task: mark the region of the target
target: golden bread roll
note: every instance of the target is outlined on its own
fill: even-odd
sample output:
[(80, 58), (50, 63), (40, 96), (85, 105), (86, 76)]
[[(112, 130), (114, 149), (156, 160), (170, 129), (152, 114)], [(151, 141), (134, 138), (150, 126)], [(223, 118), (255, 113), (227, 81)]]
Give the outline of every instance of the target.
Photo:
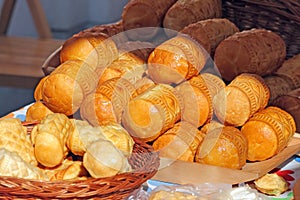
[(118, 58), (115, 60), (109, 65), (105, 69), (99, 78), (98, 84), (102, 84), (103, 83), (107, 80), (114, 78), (123, 78), (127, 80), (133, 84), (138, 80), (142, 78), (144, 74), (146, 69), (145, 62), (141, 59), (133, 54), (129, 52), (124, 52), (126, 53), (120, 53)]
[(190, 123), (197, 127), (201, 126), (211, 119), (212, 115), (212, 100), (210, 97), (210, 93), (208, 88), (204, 79), (203, 79), (200, 74), (199, 76), (195, 76), (190, 79), (187, 81), (182, 83), (177, 86), (176, 85), (176, 89), (181, 96), (183, 100), (182, 113), (182, 119), (189, 122)]
[(269, 88), (265, 84), (263, 79), (258, 75), (254, 74), (242, 73), (236, 77), (226, 86), (224, 90), (220, 91), (213, 99), (213, 105), (215, 113), (218, 119), (228, 125), (238, 126), (242, 126), (253, 114), (263, 109), (267, 106), (269, 100), (270, 94)]
[(35, 166), (38, 164), (34, 154), (34, 151), (33, 146), (27, 134), (27, 129), (26, 127), (22, 125), (20, 119), (16, 118), (4, 118), (0, 120), (0, 148), (5, 148), (9, 151), (17, 153), (24, 161)]
[(286, 56), (286, 46), (284, 40), (280, 36), (273, 32), (268, 30), (262, 29), (252, 29), (250, 30), (245, 30), (241, 32), (237, 32), (223, 40), (217, 47), (214, 55), (214, 59), (215, 63), (219, 70), (223, 79), (227, 81), (231, 81), (235, 77), (242, 73), (252, 73), (257, 74), (261, 76), (265, 76), (271, 74), (276, 71), (278, 67), (280, 67), (284, 60)]
[(148, 59), (148, 73), (150, 77), (154, 82), (159, 83), (163, 83), (168, 84), (173, 83), (177, 84), (196, 75), (203, 69), (206, 63), (208, 56), (207, 52), (198, 44), (195, 41), (188, 37), (182, 35), (171, 38), (155, 48), (151, 53)]
[(66, 115), (58, 113), (54, 113), (46, 116), (40, 123), (35, 126), (31, 132), (31, 140), (34, 145), (34, 153), (36, 158), (39, 163), (46, 167), (54, 167), (62, 163), (64, 159), (68, 153), (68, 149), (66, 145), (67, 138), (69, 133), (74, 131), (74, 127), (72, 123)]
[(169, 29), (176, 30), (174, 31), (179, 31), (181, 30), (188, 25), (194, 23), (198, 21), (207, 19), (212, 18), (216, 18), (221, 17), (222, 13), (222, 2), (219, 0), (179, 0), (170, 7), (165, 16), (163, 22), (163, 27)]
[(290, 114), (294, 119), (296, 123), (296, 132), (300, 133), (300, 88), (299, 88), (288, 92), (288, 93), (281, 96), (274, 100), (271, 105), (278, 107), (284, 110)]
[(295, 89), (300, 87), (300, 53), (284, 61), (282, 65), (279, 67), (275, 73), (276, 74), (283, 76), (290, 80), (292, 87), (292, 89)]
[(230, 21), (228, 19), (222, 18), (213, 18), (215, 19), (211, 19), (201, 20), (196, 22), (188, 25), (181, 30), (180, 33), (186, 34), (196, 40), (199, 44), (203, 46), (206, 51), (212, 56), (213, 56), (216, 48), (220, 42), (229, 36), (239, 31), (238, 27)]
[(148, 40), (153, 38), (157, 33), (159, 29), (153, 29), (149, 30), (145, 27), (161, 27), (165, 14), (171, 5), (172, 5), (177, 1), (175, 0), (154, 1), (146, 0), (130, 0), (124, 8), (122, 14), (123, 28), (129, 38), (133, 40)]
[(203, 126), (200, 128), (202, 129), (200, 129), (203, 134), (206, 134), (210, 132), (216, 128), (219, 128), (224, 127), (224, 124), (221, 123), (215, 120), (211, 120), (211, 121), (207, 123)]
[(87, 146), (87, 152), (84, 154), (83, 159), (83, 164), (84, 166), (93, 178), (97, 178), (110, 177), (115, 175), (119, 173), (127, 172), (131, 170), (131, 167), (127, 159), (121, 151), (113, 145), (110, 141), (106, 140), (102, 140), (100, 139), (93, 142)]
[(62, 163), (62, 164), (57, 167), (53, 168), (47, 168), (43, 169), (44, 171), (47, 175), (51, 181), (60, 180), (77, 180), (88, 176), (88, 173), (86, 169), (84, 168), (83, 163), (82, 161), (75, 161), (67, 159), (65, 159)]
[(181, 105), (182, 105), (180, 97), (177, 93), (174, 88), (168, 85), (164, 84), (158, 84), (138, 96), (130, 100), (128, 104), (125, 108), (122, 117), (122, 123), (124, 127), (132, 136), (137, 137), (145, 141), (153, 141), (160, 135), (170, 128), (180, 119), (181, 115)]
[(4, 177), (7, 176), (13, 177), (20, 178), (35, 180), (48, 180), (47, 176), (36, 166), (32, 165), (29, 163), (23, 160), (21, 156), (15, 152), (10, 151), (5, 148), (0, 148), (0, 176)]
[(105, 139), (105, 137), (100, 127), (90, 125), (87, 121), (85, 121), (77, 119), (71, 119), (74, 129), (74, 131), (70, 132), (67, 139), (66, 144), (68, 148), (74, 155), (83, 156), (86, 151), (86, 148), (90, 143), (99, 139)]
[(192, 162), (194, 161), (195, 155), (199, 145), (203, 140), (204, 136), (202, 132), (197, 129), (198, 128), (185, 121), (182, 121), (177, 123), (170, 129), (160, 136), (154, 141), (152, 145), (155, 151), (159, 151), (160, 157), (170, 158), (176, 160), (180, 160)]
[(120, 124), (116, 123), (111, 123), (109, 124), (108, 124), (100, 126), (102, 133), (105, 137), (108, 140), (114, 144), (118, 149), (122, 151), (123, 154), (127, 157), (129, 157), (133, 151), (134, 141), (130, 135)]
[(26, 112), (26, 120), (27, 122), (36, 121), (40, 121), (48, 115), (53, 113), (43, 102), (39, 101), (38, 101), (36, 102), (35, 102), (31, 105), (29, 107)]
[(248, 144), (248, 149), (247, 160), (252, 161), (262, 161), (270, 158), (282, 151), (285, 148), (295, 132), (296, 128), (295, 122), (292, 116), (285, 111), (277, 107), (270, 106), (256, 113), (242, 126), (241, 131), (243, 135), (247, 138)]
[(68, 60), (81, 60), (88, 64), (93, 70), (99, 67), (101, 68), (108, 66), (111, 62), (117, 58), (118, 54), (118, 50), (114, 41), (109, 38), (104, 34), (100, 33), (86, 33), (88, 34), (75, 35), (66, 40), (63, 45), (60, 54), (60, 62), (62, 63)]
[(278, 175), (275, 173), (269, 174), (269, 173), (259, 178), (254, 181), (255, 188), (259, 190), (261, 192), (265, 194), (274, 196), (278, 196), (288, 190), (289, 188), (287, 181), (282, 177)]
[(232, 126), (223, 126), (225, 127), (216, 128), (207, 133), (203, 141), (199, 146), (198, 150), (195, 157), (196, 162), (217, 166), (225, 167), (235, 169), (240, 169), (246, 164), (247, 148), (247, 140), (245, 136), (241, 134), (240, 130)]
[(108, 80), (102, 84), (98, 85), (94, 93), (92, 93), (85, 97), (80, 108), (80, 114), (82, 118), (87, 121), (94, 126), (106, 124), (111, 122), (115, 122), (120, 123), (121, 121), (121, 116), (125, 106), (131, 98), (133, 93), (135, 90), (134, 85), (127, 80), (122, 78), (114, 78), (109, 80)]

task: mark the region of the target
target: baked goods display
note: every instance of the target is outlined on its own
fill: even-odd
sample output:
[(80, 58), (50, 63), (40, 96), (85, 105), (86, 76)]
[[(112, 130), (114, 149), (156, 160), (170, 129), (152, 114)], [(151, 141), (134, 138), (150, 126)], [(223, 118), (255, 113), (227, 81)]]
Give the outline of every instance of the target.
[[(193, 1), (178, 0), (158, 1), (130, 0), (124, 9), (121, 21), (111, 24), (96, 26), (78, 33), (66, 40), (59, 52), (59, 63), (52, 72), (41, 79), (34, 91), (35, 102), (27, 109), (26, 121), (37, 121), (28, 139), (25, 128), (19, 122), (18, 129), (2, 128), (0, 132), (7, 137), (7, 141), (0, 137), (0, 173), (18, 177), (48, 180), (86, 180), (90, 178), (104, 178), (131, 171), (133, 166), (128, 160), (133, 153), (135, 137), (152, 146), (161, 156), (174, 160), (193, 162), (240, 170), (249, 162), (259, 162), (271, 158), (285, 149), (299, 125), (299, 79), (298, 66), (299, 55), (285, 61), (285, 44), (280, 36), (266, 29), (239, 30), (236, 25), (227, 19), (221, 18), (221, 2), (217, 0)], [(20, 174), (13, 172), (14, 169), (4, 167), (2, 160), (11, 162), (20, 168)], [(159, 27), (171, 28), (177, 35), (168, 35), (167, 31), (161, 35), (163, 31)], [(135, 32), (130, 29), (150, 26), (156, 27), (152, 31), (140, 29)], [(142, 12), (146, 18), (140, 17)], [(4, 126), (0, 120), (0, 127)]]

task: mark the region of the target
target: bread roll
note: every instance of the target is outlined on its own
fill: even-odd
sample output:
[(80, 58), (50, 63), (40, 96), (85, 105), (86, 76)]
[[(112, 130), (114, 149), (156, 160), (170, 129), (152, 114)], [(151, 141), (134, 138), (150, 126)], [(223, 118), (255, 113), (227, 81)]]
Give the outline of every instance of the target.
[[(176, 0), (153, 1), (147, 0), (130, 0), (124, 8), (122, 14), (122, 18), (124, 30), (129, 38), (133, 40), (148, 40), (152, 38), (157, 34), (158, 30), (153, 28), (149, 29), (143, 27), (161, 27), (165, 13), (166, 13), (170, 6), (174, 4)], [(133, 32), (129, 30), (134, 29)]]
[(163, 23), (163, 27), (165, 28), (174, 30), (179, 31), (183, 29), (186, 26), (201, 20), (212, 18), (217, 18), (221, 17), (222, 13), (222, 2), (219, 0), (179, 0), (171, 6), (168, 10), (164, 18)]
[(0, 176), (3, 177), (8, 176), (12, 177), (28, 179), (33, 180), (48, 180), (47, 176), (37, 167), (23, 160), (21, 156), (15, 152), (7, 150), (6, 148), (0, 148)]
[(245, 30), (241, 32), (238, 32), (228, 37), (220, 43), (217, 47), (215, 52), (214, 59), (215, 63), (219, 70), (223, 79), (227, 81), (231, 81), (236, 76), (242, 73), (252, 73), (257, 74), (261, 76), (265, 76), (271, 74), (277, 70), (277, 68), (281, 66), (286, 56), (286, 46), (284, 40), (280, 36), (273, 32), (268, 30), (262, 29), (252, 29), (250, 30)]
[(92, 93), (85, 97), (80, 108), (80, 114), (82, 119), (86, 120), (91, 124), (95, 126), (106, 124), (112, 122), (121, 123), (121, 116), (125, 106), (131, 98), (131, 96), (135, 90), (134, 86), (127, 80), (122, 78), (114, 78), (109, 80), (108, 80), (102, 84), (99, 84), (94, 93)]
[(217, 166), (225, 167), (235, 169), (240, 169), (246, 164), (247, 148), (247, 141), (245, 137), (241, 134), (240, 130), (234, 127), (230, 126), (223, 126), (225, 127), (216, 128), (207, 133), (204, 139), (204, 141), (200, 144), (195, 158), (196, 162)]
[(292, 89), (295, 89), (300, 87), (300, 53), (287, 60), (285, 60), (283, 64), (279, 67), (275, 73), (276, 74), (283, 76), (290, 80), (292, 87)]
[(247, 159), (250, 161), (262, 161), (270, 158), (282, 151), (287, 145), (291, 138), (295, 132), (296, 128), (295, 122), (291, 115), (285, 111), (277, 107), (270, 106), (256, 113), (242, 126), (241, 131), (243, 135), (247, 138), (248, 144), (248, 150)]
[(127, 172), (131, 170), (131, 167), (127, 159), (120, 150), (115, 147), (111, 142), (107, 140), (102, 140), (100, 139), (93, 142), (87, 146), (87, 152), (84, 154), (83, 159), (83, 164), (93, 178), (101, 178), (114, 176), (119, 173)]
[(115, 60), (107, 67), (105, 69), (99, 78), (98, 84), (101, 84), (107, 80), (114, 78), (123, 78), (127, 80), (133, 84), (138, 80), (142, 78), (145, 72), (146, 68), (145, 62), (141, 59), (133, 54), (129, 52), (124, 52), (126, 53), (120, 53), (118, 58)]
[(215, 120), (213, 120), (207, 123), (203, 126), (200, 128), (202, 129), (200, 129), (203, 134), (206, 134), (212, 131), (213, 129), (218, 128), (224, 127), (224, 124), (221, 123)]
[(159, 151), (160, 157), (164, 157), (169, 158), (176, 160), (180, 160), (192, 162), (194, 161), (195, 154), (197, 150), (199, 145), (203, 140), (204, 136), (202, 132), (197, 129), (198, 128), (185, 121), (182, 121), (175, 124), (172, 128), (168, 130), (162, 135), (157, 138), (153, 143), (153, 147), (155, 151)]
[(291, 91), (293, 87), (287, 78), (287, 77), (276, 74), (274, 74), (264, 77), (264, 81), (268, 87), (270, 91), (270, 95), (269, 104), (272, 104), (275, 99), (281, 96), (286, 94)]
[(122, 117), (122, 123), (124, 127), (132, 136), (137, 137), (145, 141), (152, 141), (165, 132), (165, 131), (174, 126), (175, 123), (180, 120), (181, 114), (181, 106), (182, 104), (179, 96), (176, 92), (174, 88), (168, 85), (164, 84), (157, 84), (156, 86), (151, 88), (138, 96), (130, 100), (128, 104), (125, 108)]
[(46, 106), (40, 101), (36, 101), (38, 102), (34, 102), (31, 106), (29, 106), (26, 112), (26, 120), (27, 122), (40, 121), (45, 118), (48, 114), (52, 114), (53, 112)]
[(34, 145), (34, 153), (36, 158), (39, 163), (46, 167), (54, 167), (62, 163), (64, 159), (68, 153), (68, 149), (66, 145), (67, 138), (69, 133), (74, 131), (74, 127), (71, 121), (63, 114), (58, 113), (54, 113), (46, 116), (40, 123), (35, 126), (31, 132), (31, 140)]
[(66, 40), (63, 45), (60, 54), (60, 62), (62, 63), (68, 60), (81, 60), (85, 62), (93, 69), (100, 67), (105, 67), (109, 65), (112, 61), (116, 59), (118, 55), (118, 51), (114, 41), (109, 38), (104, 34), (100, 33), (87, 33), (85, 34), (75, 35)]
[(191, 37), (197, 41), (211, 56), (213, 56), (216, 48), (221, 41), (233, 34), (239, 31), (239, 30), (236, 25), (227, 19), (223, 18), (213, 18), (215, 19), (211, 19), (201, 20), (196, 22), (188, 25), (183, 28), (180, 32), (181, 33), (189, 35)]
[(269, 173), (259, 178), (254, 181), (255, 187), (257, 189), (261, 192), (268, 195), (278, 196), (283, 193), (289, 189), (288, 182), (282, 177), (275, 173), (271, 173), (270, 175)]
[(210, 93), (204, 79), (200, 76), (197, 76), (193, 77), (187, 81), (180, 84), (176, 87), (176, 89), (181, 96), (183, 100), (182, 113), (182, 119), (189, 122), (190, 123), (197, 127), (201, 126), (211, 119), (212, 115), (212, 100), (210, 97)]
[(242, 126), (252, 115), (260, 110), (264, 109), (267, 105), (270, 97), (270, 92), (263, 79), (259, 75), (243, 73), (239, 75), (226, 86), (224, 90), (220, 91), (213, 99), (213, 105), (216, 116), (220, 121), (228, 125), (237, 126)]
[(17, 153), (24, 161), (35, 166), (38, 164), (36, 159), (34, 155), (34, 150), (31, 142), (29, 138), (28, 139), (27, 131), (26, 127), (22, 125), (20, 119), (16, 118), (4, 118), (0, 120), (0, 148), (4, 148), (8, 150), (9, 151)]
[(154, 82), (159, 83), (171, 84), (172, 83), (178, 84), (185, 80), (189, 79), (194, 76), (199, 74), (199, 72), (203, 69), (208, 57), (208, 56), (204, 49), (201, 47), (194, 41), (191, 38), (183, 36), (177, 36), (168, 40), (157, 47), (154, 50), (150, 55), (148, 59), (148, 71), (149, 75)]
[(274, 100), (271, 105), (278, 107), (284, 110), (290, 114), (294, 119), (296, 123), (296, 132), (300, 133), (300, 88), (299, 88), (288, 92), (288, 93), (281, 96)]

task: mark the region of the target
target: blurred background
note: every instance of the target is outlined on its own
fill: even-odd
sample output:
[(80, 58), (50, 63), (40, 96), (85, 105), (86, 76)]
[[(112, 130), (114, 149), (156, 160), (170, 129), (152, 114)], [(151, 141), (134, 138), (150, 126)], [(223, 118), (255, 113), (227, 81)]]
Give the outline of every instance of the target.
[[(120, 20), (123, 8), (128, 0), (40, 0), (44, 12), (50, 27), (53, 39), (64, 40), (78, 32), (89, 27), (100, 24), (112, 23)], [(5, 36), (18, 37), (23, 37), (38, 38), (38, 34), (28, 5), (26, 0), (16, 0), (7, 31)], [(33, 96), (34, 88), (22, 88), (22, 86), (9, 86), (0, 84), (0, 117), (6, 114), (34, 101)], [(4, 2), (6, 0), (0, 0), (0, 13)]]

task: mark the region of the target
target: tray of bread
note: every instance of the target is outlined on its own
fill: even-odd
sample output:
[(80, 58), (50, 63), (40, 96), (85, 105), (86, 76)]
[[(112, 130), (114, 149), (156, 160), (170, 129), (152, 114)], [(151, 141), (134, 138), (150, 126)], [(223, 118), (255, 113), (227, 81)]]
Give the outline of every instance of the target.
[[(299, 99), (300, 77), (299, 72), (300, 54), (287, 58), (287, 45), (286, 38), (267, 27), (243, 29), (222, 14), (222, 0), (193, 1), (179, 0), (152, 1), (132, 0), (124, 7), (121, 20), (115, 23), (99, 25), (81, 31), (68, 38), (61, 46), (46, 59), (42, 67), (45, 75), (38, 83), (33, 94), (35, 100), (26, 110), (26, 118), (22, 121), (10, 119), (2, 119), (4, 134), (10, 131), (13, 122), (20, 136), (12, 136), (7, 143), (19, 151), (15, 154), (2, 149), (3, 159), (15, 163), (20, 169), (7, 169), (16, 172), (25, 171), (25, 174), (16, 173), (15, 177), (0, 176), (0, 194), (22, 198), (31, 195), (38, 198), (105, 198), (122, 199), (132, 193), (150, 178), (176, 183), (191, 183), (218, 182), (236, 184), (254, 180), (264, 175), (300, 151), (299, 126)], [(16, 142), (14, 137), (23, 138)]]

